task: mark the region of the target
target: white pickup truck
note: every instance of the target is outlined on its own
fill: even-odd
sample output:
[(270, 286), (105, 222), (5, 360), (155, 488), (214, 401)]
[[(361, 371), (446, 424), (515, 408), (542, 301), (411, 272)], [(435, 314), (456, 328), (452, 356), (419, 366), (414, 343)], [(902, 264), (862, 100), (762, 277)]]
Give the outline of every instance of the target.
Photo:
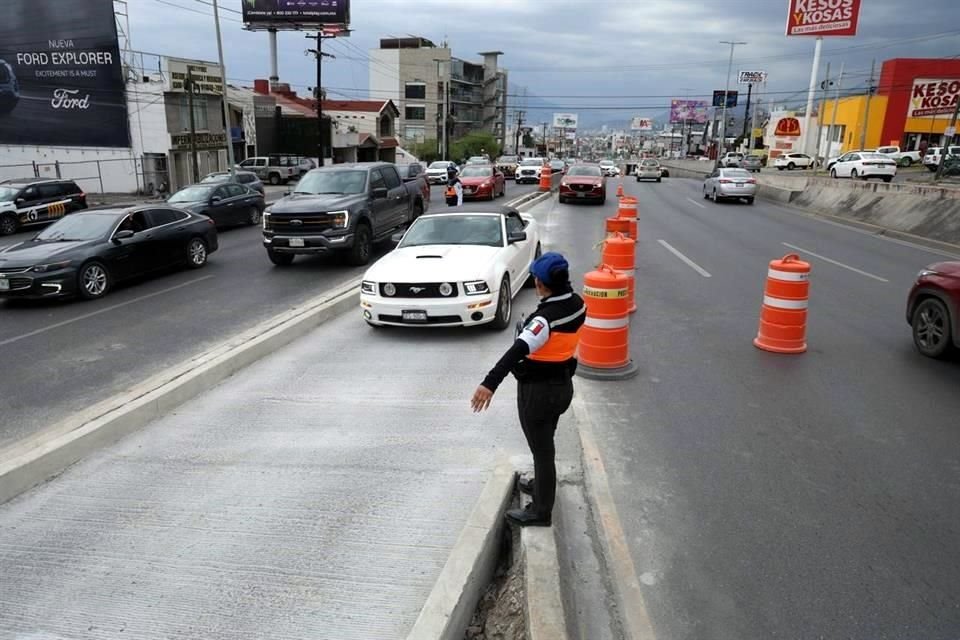
[(900, 146), (883, 146), (877, 148), (875, 152), (889, 157), (897, 162), (898, 166), (904, 167), (908, 167), (914, 164), (920, 164), (922, 160), (921, 152), (917, 150), (911, 151), (901, 151)]

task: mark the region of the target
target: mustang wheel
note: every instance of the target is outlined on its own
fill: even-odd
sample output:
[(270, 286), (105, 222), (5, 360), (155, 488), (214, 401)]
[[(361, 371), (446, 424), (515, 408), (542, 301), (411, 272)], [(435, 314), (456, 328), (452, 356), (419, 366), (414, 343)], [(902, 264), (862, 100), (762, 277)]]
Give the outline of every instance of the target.
[(498, 331), (506, 329), (509, 325), (512, 314), (512, 300), (508, 276), (505, 276), (501, 282), (497, 308), (494, 319), (490, 325), (491, 328)]

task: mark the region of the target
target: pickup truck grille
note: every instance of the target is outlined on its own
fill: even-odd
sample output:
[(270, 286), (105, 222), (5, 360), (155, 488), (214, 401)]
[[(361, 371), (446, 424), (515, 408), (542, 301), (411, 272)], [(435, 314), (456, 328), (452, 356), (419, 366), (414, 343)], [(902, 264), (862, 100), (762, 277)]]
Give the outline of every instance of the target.
[(420, 299), (431, 298), (455, 298), (459, 295), (458, 286), (454, 283), (450, 283), (453, 289), (452, 293), (448, 296), (444, 296), (440, 293), (439, 288), (442, 283), (393, 283), (396, 289), (396, 294), (392, 296), (386, 296), (384, 289), (385, 283), (380, 283), (380, 294), (385, 297), (400, 298), (416, 298)]
[(334, 222), (330, 218), (324, 217), (312, 217), (313, 214), (305, 214), (298, 216), (285, 216), (279, 219), (276, 215), (272, 215), (266, 218), (265, 230), (271, 231), (282, 234), (300, 234), (305, 235), (319, 233), (334, 228)]

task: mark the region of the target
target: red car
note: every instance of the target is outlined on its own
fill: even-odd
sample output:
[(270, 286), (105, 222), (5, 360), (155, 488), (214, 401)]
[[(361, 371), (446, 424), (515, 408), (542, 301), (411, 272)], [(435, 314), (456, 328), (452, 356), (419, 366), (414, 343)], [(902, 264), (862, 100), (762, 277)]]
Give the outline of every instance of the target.
[(945, 357), (956, 347), (960, 347), (960, 262), (943, 262), (930, 265), (921, 270), (909, 294), (907, 308), (907, 321), (911, 326), (915, 345), (920, 352), (928, 357), (939, 358)]
[(606, 200), (606, 193), (607, 189), (606, 178), (598, 165), (575, 165), (569, 168), (560, 183), (559, 196), (560, 203), (564, 203), (570, 200), (591, 200), (603, 205)]
[(476, 198), (493, 200), (497, 197), (505, 195), (505, 175), (494, 167), (489, 165), (468, 165), (463, 168), (459, 175), (463, 188), (464, 199)]

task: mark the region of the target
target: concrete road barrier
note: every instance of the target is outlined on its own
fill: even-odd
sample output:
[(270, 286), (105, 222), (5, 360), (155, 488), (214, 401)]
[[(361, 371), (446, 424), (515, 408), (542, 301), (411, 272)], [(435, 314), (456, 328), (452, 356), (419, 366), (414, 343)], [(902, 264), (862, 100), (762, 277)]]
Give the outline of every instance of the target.
[(561, 590), (561, 581), (558, 554), (554, 528), (527, 527), (521, 530), (521, 550), (524, 573), (524, 584), (525, 596), (524, 603), (527, 640), (567, 640), (568, 634)]

